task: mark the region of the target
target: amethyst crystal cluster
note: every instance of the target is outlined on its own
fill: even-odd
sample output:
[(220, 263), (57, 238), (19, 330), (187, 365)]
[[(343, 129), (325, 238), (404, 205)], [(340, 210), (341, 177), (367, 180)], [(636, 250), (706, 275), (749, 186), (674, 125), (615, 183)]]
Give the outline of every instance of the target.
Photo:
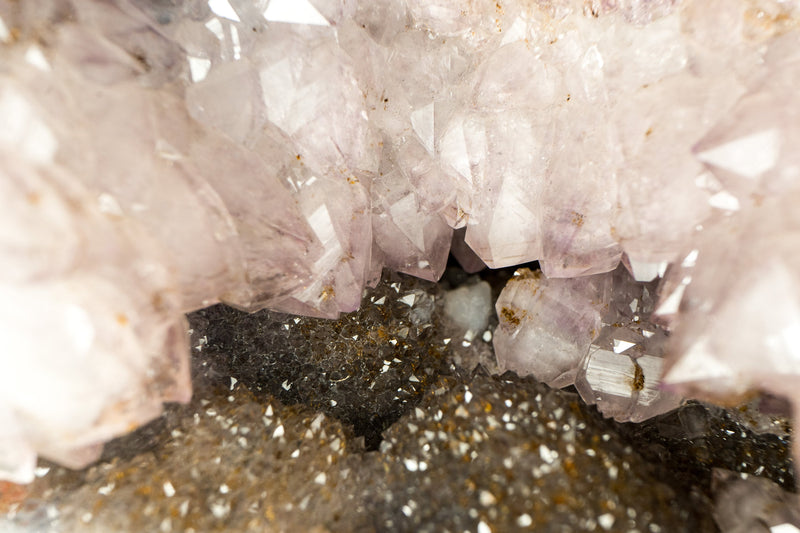
[(383, 267), (435, 281), (443, 274), (451, 243), (470, 266), (506, 267), (538, 260), (543, 272), (518, 271), (499, 299), (495, 347), (500, 365), (558, 386), (574, 385), (586, 400), (617, 420), (640, 420), (676, 407), (685, 395), (735, 396), (761, 389), (800, 403), (795, 383), (800, 369), (800, 161), (800, 108), (795, 95), (800, 75), (800, 3), (794, 0), (377, 0), (196, 0), (185, 2), (134, 0), (0, 0), (0, 334), (6, 343), (0, 361), (0, 476), (20, 482), (32, 479), (37, 454), (76, 467), (96, 459), (103, 442), (159, 415), (163, 401), (187, 401), (191, 392), (184, 313), (222, 301), (246, 310), (263, 309), (330, 318), (358, 307), (364, 287), (376, 283)]

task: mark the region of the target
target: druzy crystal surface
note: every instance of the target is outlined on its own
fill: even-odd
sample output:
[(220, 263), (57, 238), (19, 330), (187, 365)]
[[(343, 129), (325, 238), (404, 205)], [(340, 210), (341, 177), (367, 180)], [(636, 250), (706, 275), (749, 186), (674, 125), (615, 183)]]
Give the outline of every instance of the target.
[[(743, 412), (694, 403), (638, 424), (618, 424), (578, 399), (577, 394), (551, 388), (533, 377), (521, 378), (509, 372), (499, 376), (474, 367), (473, 350), (491, 346), (480, 335), (468, 344), (466, 330), (449, 316), (447, 285), (458, 284), (458, 272), (450, 268), (441, 284), (387, 273), (377, 287), (366, 292), (359, 310), (332, 321), (265, 311), (249, 314), (219, 305), (190, 314), (193, 396), (189, 405), (169, 405), (160, 419), (108, 444), (99, 462), (77, 471), (41, 460), (33, 483), (23, 486), (0, 483), (0, 530), (13, 532), (112, 531), (481, 531), (618, 531), (659, 529), (678, 532), (717, 531), (713, 522), (784, 523), (793, 519), (781, 508), (793, 498), (784, 490), (793, 484), (786, 436), (754, 433)], [(735, 494), (714, 483), (716, 470), (758, 481)], [(459, 285), (481, 290), (468, 277)]]
[[(14, 481), (31, 481), (37, 454), (77, 468), (98, 458), (102, 443), (159, 415), (163, 401), (188, 401), (191, 393), (185, 313), (223, 302), (250, 312), (261, 309), (329, 319), (359, 308), (364, 288), (376, 285), (383, 268), (435, 281), (443, 275), (450, 247), (468, 271), (539, 262), (542, 273), (521, 271), (499, 296), (495, 347), (499, 366), (560, 387), (574, 384), (585, 400), (618, 420), (641, 420), (676, 407), (685, 396), (712, 396), (726, 401), (757, 389), (800, 402), (796, 386), (800, 340), (798, 230), (798, 105), (794, 94), (800, 74), (798, 2), (773, 0), (486, 1), (200, 0), (173, 3), (138, 0), (0, 0), (0, 335), (7, 342), (0, 358), (0, 475)], [(449, 295), (450, 315), (466, 330), (465, 347), (478, 335), (493, 336), (485, 310), (489, 289), (477, 282)]]

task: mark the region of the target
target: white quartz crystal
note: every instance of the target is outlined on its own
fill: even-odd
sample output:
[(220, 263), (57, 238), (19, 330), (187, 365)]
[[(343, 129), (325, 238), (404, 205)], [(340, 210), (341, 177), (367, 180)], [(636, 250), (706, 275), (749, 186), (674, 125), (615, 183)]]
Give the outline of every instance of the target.
[(488, 325), (492, 307), (491, 298), (491, 287), (487, 282), (483, 281), (477, 283), (464, 285), (446, 293), (444, 297), (444, 308), (445, 314), (457, 326), (475, 336), (485, 331)]
[[(358, 307), (364, 285), (376, 282), (383, 267), (434, 280), (443, 274), (450, 246), (469, 271), (539, 261), (543, 274), (513, 277), (497, 304), (501, 323), (494, 342), (502, 366), (559, 385), (571, 383), (604, 397), (610, 417), (640, 419), (673, 405), (656, 377), (663, 362), (673, 388), (724, 395), (759, 387), (795, 398), (800, 319), (796, 254), (800, 113), (795, 95), (800, 75), (798, 3), (786, 0), (374, 0), (192, 0), (181, 2), (74, 0), (0, 0), (0, 329), (8, 344), (0, 357), (0, 374), (7, 382), (0, 400), (0, 477), (30, 480), (36, 453), (76, 466), (93, 460), (101, 443), (157, 415), (162, 401), (189, 398), (187, 350), (181, 314), (221, 301), (249, 310), (265, 308), (331, 318)], [(673, 357), (663, 361), (646, 310), (614, 332), (611, 307), (665, 274), (655, 307), (659, 324), (674, 329)], [(640, 281), (621, 280), (620, 262)], [(631, 396), (621, 386), (633, 379)]]
[(662, 389), (666, 332), (651, 320), (654, 306), (656, 283), (637, 283), (624, 267), (620, 266), (614, 272), (571, 279), (548, 278), (521, 268), (507, 284), (497, 301), (497, 310), (500, 322), (493, 341), (500, 368), (532, 375), (556, 388), (574, 384), (586, 403), (596, 404), (602, 413), (619, 421), (641, 421), (678, 407), (682, 398)]
[(662, 383), (667, 332), (653, 321), (656, 283), (644, 283), (635, 281), (625, 268), (619, 267), (612, 275), (612, 286), (602, 322), (602, 328), (592, 342), (578, 369), (575, 385), (584, 400), (590, 404), (597, 404), (598, 410), (606, 416), (621, 422), (639, 422), (679, 407), (683, 398), (664, 388)]
[(611, 288), (611, 274), (605, 274), (569, 279), (547, 279), (539, 273), (520, 268), (506, 286), (497, 301), (496, 308), (500, 322), (493, 339), (493, 343), (501, 369), (515, 371), (521, 375), (531, 374), (552, 386), (561, 387), (573, 384), (580, 361), (588, 352), (591, 341), (598, 335)]

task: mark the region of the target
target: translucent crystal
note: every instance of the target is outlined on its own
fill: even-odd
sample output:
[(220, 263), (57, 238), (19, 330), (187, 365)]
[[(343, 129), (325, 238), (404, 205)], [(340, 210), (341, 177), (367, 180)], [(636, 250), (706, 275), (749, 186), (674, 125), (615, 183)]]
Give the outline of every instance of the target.
[(722, 470), (714, 470), (713, 489), (715, 496), (714, 516), (721, 529), (735, 533), (750, 531), (761, 529), (777, 533), (791, 533), (800, 530), (800, 514), (797, 496), (784, 490), (776, 484), (766, 479), (755, 477), (743, 477), (733, 472)]
[(571, 279), (548, 279), (539, 272), (532, 272), (527, 269), (519, 269), (507, 284), (495, 304), (500, 323), (492, 340), (501, 370), (513, 370), (522, 375), (530, 374), (552, 386), (562, 387), (573, 384), (580, 360), (586, 355), (592, 340), (600, 331), (601, 319), (611, 285), (611, 276), (607, 274)]
[(671, 410), (681, 405), (681, 398), (663, 389), (661, 385), (667, 336), (666, 331), (651, 321), (655, 300), (656, 283), (642, 283), (634, 281), (625, 268), (620, 267), (613, 274), (613, 283), (606, 311), (603, 317), (603, 326), (580, 364), (575, 384), (586, 403), (596, 403), (599, 410), (606, 416), (622, 422), (639, 422)]
[(597, 405), (604, 415), (622, 421), (642, 421), (680, 406), (681, 398), (662, 389), (661, 384), (664, 362), (663, 356), (667, 336), (665, 330), (650, 321), (655, 302), (655, 283), (644, 284), (634, 281), (623, 266), (611, 273), (574, 279), (550, 279), (522, 268), (509, 282), (496, 302), (500, 324), (494, 335), (494, 346), (501, 369), (510, 369), (522, 374), (531, 374), (553, 386), (575, 385), (586, 403)]
[(729, 201), (718, 208), (719, 217), (696, 234), (692, 243), (686, 246), (683, 260), (672, 267), (660, 288), (659, 316), (675, 331), (674, 355), (665, 379), (691, 393), (726, 399), (738, 397), (755, 388), (786, 396), (796, 405), (798, 398), (793, 384), (799, 371), (797, 364), (797, 341), (800, 330), (796, 273), (799, 264), (796, 252), (799, 220), (794, 207), (797, 201), (796, 154), (789, 148), (797, 135), (795, 109), (790, 104), (793, 81), (799, 73), (800, 58), (796, 54), (797, 35), (788, 34), (772, 41), (766, 57), (767, 76), (756, 80), (728, 117), (716, 127), (696, 146), (695, 153), (713, 175), (718, 196), (724, 195)]
[(450, 291), (444, 296), (444, 307), (445, 315), (466, 331), (475, 336), (483, 333), (487, 328), (491, 311), (491, 286), (486, 282), (480, 282), (459, 287)]

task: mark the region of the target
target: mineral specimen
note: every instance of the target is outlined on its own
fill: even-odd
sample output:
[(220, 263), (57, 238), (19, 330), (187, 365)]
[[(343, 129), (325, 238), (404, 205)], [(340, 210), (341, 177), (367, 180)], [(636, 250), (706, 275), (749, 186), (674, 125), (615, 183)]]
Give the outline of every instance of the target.
[(722, 530), (731, 533), (740, 533), (761, 531), (793, 533), (799, 530), (794, 524), (800, 524), (800, 509), (796, 495), (785, 492), (776, 485), (767, 480), (758, 478), (742, 478), (730, 472), (718, 470), (715, 475), (717, 498), (717, 506), (715, 512), (715, 519)]
[(663, 359), (667, 337), (665, 330), (652, 321), (655, 301), (655, 283), (644, 284), (634, 282), (627, 271), (621, 267), (607, 276), (611, 278), (612, 292), (603, 321), (603, 325), (581, 362), (575, 384), (586, 403), (596, 403), (603, 414), (619, 421), (639, 422), (678, 407), (683, 399), (671, 392), (664, 390), (661, 384), (664, 363)]
[[(545, 279), (515, 278), (501, 299), (497, 349), (501, 364), (559, 386), (572, 383), (611, 417), (639, 419), (677, 404), (657, 383), (662, 364), (672, 392), (726, 397), (761, 388), (800, 404), (796, 391), (798, 342), (797, 161), (798, 2), (791, 0), (524, 0), (463, 2), (459, 0), (192, 0), (184, 3), (137, 0), (0, 0), (0, 336), (8, 342), (0, 358), (0, 476), (20, 482), (32, 480), (37, 453), (74, 467), (96, 460), (103, 442), (159, 415), (162, 401), (189, 401), (188, 352), (183, 314), (222, 301), (249, 311), (263, 309), (330, 319), (358, 308), (364, 287), (376, 284), (384, 267), (435, 281), (443, 274), (451, 241), (469, 271), (539, 261)], [(621, 280), (620, 262), (640, 284), (664, 276), (658, 288)], [(656, 324), (671, 330), (669, 357), (661, 360), (663, 335)]]
[[(14, 531), (266, 531), (507, 531), (512, 530), (599, 531), (626, 529), (682, 531), (706, 531), (712, 528), (708, 499), (678, 490), (594, 411), (578, 405), (576, 396), (556, 391), (532, 380), (492, 378), (482, 373), (472, 375), (455, 374), (432, 381), (420, 402), (390, 428), (379, 450), (365, 452), (357, 440), (336, 420), (305, 407), (293, 407), (248, 389), (240, 382), (210, 388), (201, 384), (190, 406), (170, 407), (153, 440), (142, 434), (127, 444), (128, 455), (106, 460), (78, 474), (53, 465), (32, 484), (26, 505), (16, 507), (12, 519), (0, 520), (0, 526)], [(36, 499), (48, 494), (48, 506), (36, 506)], [(132, 506), (143, 512), (128, 512)]]
[[(719, 494), (712, 482), (712, 469), (757, 475), (789, 488), (793, 484), (786, 437), (754, 434), (719, 408), (692, 403), (641, 424), (616, 424), (580, 402), (576, 394), (551, 389), (532, 378), (521, 379), (509, 373), (498, 377), (452, 362), (479, 345), (490, 346), (479, 337), (469, 347), (448, 336), (446, 296), (437, 284), (389, 274), (362, 299), (361, 310), (333, 321), (299, 317), (264, 311), (250, 315), (218, 306), (191, 314), (194, 395), (189, 405), (170, 405), (158, 420), (108, 445), (99, 463), (77, 472), (42, 461), (32, 484), (24, 487), (0, 485), (0, 530), (13, 532), (48, 531), (366, 531), (517, 530), (584, 531), (626, 530), (713, 531), (712, 498)], [(729, 498), (719, 498), (722, 513)], [(459, 277), (450, 271), (448, 283)]]
[(494, 345), (501, 368), (515, 371), (522, 375), (532, 374), (540, 380), (552, 386), (560, 387), (573, 384), (580, 361), (588, 351), (591, 341), (600, 332), (602, 315), (611, 289), (610, 276), (604, 274), (571, 279), (547, 279), (538, 272), (534, 273), (527, 269), (519, 269), (508, 283), (496, 303), (496, 310), (501, 323), (494, 336)]
[(651, 321), (655, 300), (655, 283), (636, 283), (624, 267), (620, 266), (613, 272), (571, 279), (548, 279), (527, 269), (519, 269), (505, 287), (496, 304), (500, 325), (495, 334), (494, 345), (501, 368), (532, 375), (556, 388), (575, 385), (586, 403), (597, 404), (601, 412), (620, 421), (640, 421), (676, 408), (680, 403), (680, 398), (661, 389), (661, 382), (666, 331)]
[[(448, 365), (446, 356), (459, 349), (444, 341), (445, 324), (440, 312), (436, 312), (436, 298), (441, 290), (435, 284), (388, 274), (364, 299), (359, 311), (343, 316), (337, 321), (287, 315), (266, 311), (248, 314), (221, 305), (190, 314), (195, 351), (215, 357), (215, 372), (232, 376), (254, 391), (269, 393), (286, 404), (302, 403), (345, 422), (373, 449), (381, 439), (381, 433), (411, 405), (415, 405), (423, 391)], [(364, 396), (372, 396), (369, 402), (364, 401)]]

